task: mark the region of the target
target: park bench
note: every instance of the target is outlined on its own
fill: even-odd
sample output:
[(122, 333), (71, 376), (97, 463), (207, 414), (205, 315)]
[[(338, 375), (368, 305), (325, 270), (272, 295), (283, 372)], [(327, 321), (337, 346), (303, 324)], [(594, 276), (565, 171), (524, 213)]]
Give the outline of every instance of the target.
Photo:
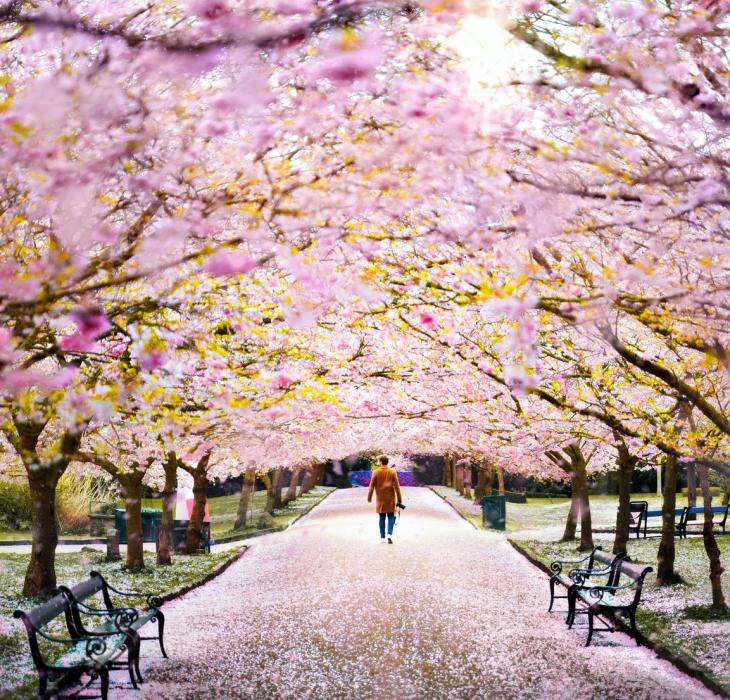
[[(88, 674), (89, 680), (79, 692), (87, 689), (98, 677), (101, 684), (101, 698), (107, 699), (109, 684), (109, 670), (126, 668), (135, 687), (134, 668), (136, 649), (132, 633), (121, 628), (129, 611), (121, 611), (113, 617), (119, 623), (116, 629), (84, 636), (68, 622), (72, 619), (69, 599), (62, 593), (57, 593), (47, 602), (29, 611), (15, 610), (14, 617), (22, 621), (27, 631), (31, 655), (39, 676), (39, 698), (57, 697), (60, 689), (68, 683), (80, 679), (83, 674)], [(56, 620), (65, 619), (67, 636), (59, 636), (48, 629)], [(126, 652), (127, 662), (119, 661)]]
[[(646, 575), (652, 571), (652, 567), (643, 567), (624, 560), (617, 564), (613, 584), (584, 586), (579, 584), (571, 591), (574, 597), (585, 605), (588, 618), (588, 635), (585, 647), (589, 646), (595, 631), (616, 632), (616, 615), (620, 613), (628, 616), (631, 628), (638, 645), (640, 642), (638, 638), (635, 617)], [(595, 624), (596, 618), (606, 623), (596, 631)], [(575, 618), (575, 613), (568, 619), (568, 627), (572, 628)]]
[[(59, 591), (66, 596), (70, 604), (68, 612), (69, 618), (69, 629), (75, 629), (80, 636), (92, 636), (99, 633), (104, 634), (118, 630), (128, 632), (135, 650), (133, 664), (138, 680), (142, 682), (139, 666), (139, 654), (141, 641), (157, 639), (163, 656), (168, 658), (164, 647), (164, 615), (160, 609), (161, 602), (158, 596), (117, 590), (109, 584), (99, 572), (91, 571), (89, 579), (71, 587), (59, 586)], [(143, 610), (128, 606), (116, 606), (110, 592), (126, 598), (145, 598), (147, 607)], [(142, 637), (139, 631), (149, 622), (156, 622), (158, 635)], [(89, 606), (88, 601), (96, 600), (100, 594), (102, 604), (102, 608)], [(95, 625), (89, 628), (86, 618)]]
[[(679, 537), (686, 538), (688, 526), (695, 526), (702, 527), (704, 526), (704, 507), (684, 507), (682, 513), (678, 527)], [(713, 519), (713, 527), (718, 527), (722, 532), (722, 534), (726, 534), (726, 526), (730, 505), (711, 506), (711, 512), (719, 517)], [(692, 521), (689, 517), (691, 515), (700, 515), (703, 517)]]
[[(624, 558), (624, 554), (614, 555), (603, 551), (600, 546), (596, 546), (592, 551), (581, 559), (569, 560), (555, 560), (550, 565), (550, 569), (553, 573), (549, 580), (550, 592), (550, 602), (548, 612), (552, 611), (553, 604), (556, 599), (569, 599), (569, 615), (570, 609), (571, 590), (578, 584), (584, 584), (593, 576), (609, 576), (608, 580), (612, 581), (611, 575), (617, 564)], [(558, 583), (567, 589), (566, 595), (556, 595), (555, 588)], [(564, 565), (572, 565), (567, 574), (563, 573)], [(584, 563), (582, 567), (576, 566)]]
[[(648, 510), (648, 501), (631, 501), (629, 505), (629, 515), (630, 519), (629, 528), (630, 533), (635, 533), (637, 540), (643, 532), (643, 538), (647, 538), (647, 527), (649, 518), (661, 518), (663, 514), (661, 509)], [(677, 519), (682, 517), (684, 508), (678, 508), (674, 510), (675, 522), (679, 522)], [(678, 526), (674, 531), (678, 534)]]

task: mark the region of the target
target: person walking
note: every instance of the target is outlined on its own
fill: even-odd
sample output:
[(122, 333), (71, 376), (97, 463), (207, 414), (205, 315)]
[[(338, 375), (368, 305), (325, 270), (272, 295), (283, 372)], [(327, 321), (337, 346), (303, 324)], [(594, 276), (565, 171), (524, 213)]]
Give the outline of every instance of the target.
[(387, 517), (387, 542), (393, 544), (393, 530), (395, 522), (395, 510), (402, 500), (399, 481), (396, 471), (388, 466), (389, 460), (388, 456), (383, 455), (378, 458), (379, 466), (372, 472), (368, 494), (368, 503), (372, 502), (373, 491), (376, 495), (376, 511), (379, 515), (379, 527), (381, 542), (386, 542), (386, 515)]

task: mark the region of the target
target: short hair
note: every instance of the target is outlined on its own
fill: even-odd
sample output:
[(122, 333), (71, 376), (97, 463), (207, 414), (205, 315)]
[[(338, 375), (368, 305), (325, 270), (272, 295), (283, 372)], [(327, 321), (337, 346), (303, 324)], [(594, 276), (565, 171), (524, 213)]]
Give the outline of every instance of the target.
[(389, 461), (389, 459), (387, 455), (380, 455), (378, 458), (379, 463), (383, 465), (388, 465)]

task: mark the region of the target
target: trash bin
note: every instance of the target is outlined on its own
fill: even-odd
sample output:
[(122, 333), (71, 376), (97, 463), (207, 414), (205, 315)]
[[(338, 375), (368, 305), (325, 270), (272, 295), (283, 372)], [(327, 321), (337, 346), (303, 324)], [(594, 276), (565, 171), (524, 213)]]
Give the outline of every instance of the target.
[[(142, 536), (143, 542), (156, 542), (158, 537), (158, 533), (162, 515), (162, 511), (158, 509), (153, 509), (141, 508), (142, 532)], [(127, 526), (124, 509), (116, 509), (114, 513), (114, 527), (118, 531), (120, 544), (127, 544)]]
[(506, 524), (506, 497), (501, 495), (494, 496), (484, 496), (482, 499), (482, 513), (483, 525), (488, 528), (500, 530), (505, 530)]

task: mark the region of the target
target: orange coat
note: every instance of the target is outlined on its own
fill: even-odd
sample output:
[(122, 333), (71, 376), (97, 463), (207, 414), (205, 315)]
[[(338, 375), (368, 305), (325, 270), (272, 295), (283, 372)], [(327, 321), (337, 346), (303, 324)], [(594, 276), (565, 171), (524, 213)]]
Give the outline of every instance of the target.
[(389, 467), (381, 465), (373, 471), (371, 478), (368, 494), (368, 502), (371, 502), (373, 491), (376, 493), (376, 512), (381, 513), (394, 513), (396, 509), (396, 503), (402, 500), (399, 482), (396, 471)]

